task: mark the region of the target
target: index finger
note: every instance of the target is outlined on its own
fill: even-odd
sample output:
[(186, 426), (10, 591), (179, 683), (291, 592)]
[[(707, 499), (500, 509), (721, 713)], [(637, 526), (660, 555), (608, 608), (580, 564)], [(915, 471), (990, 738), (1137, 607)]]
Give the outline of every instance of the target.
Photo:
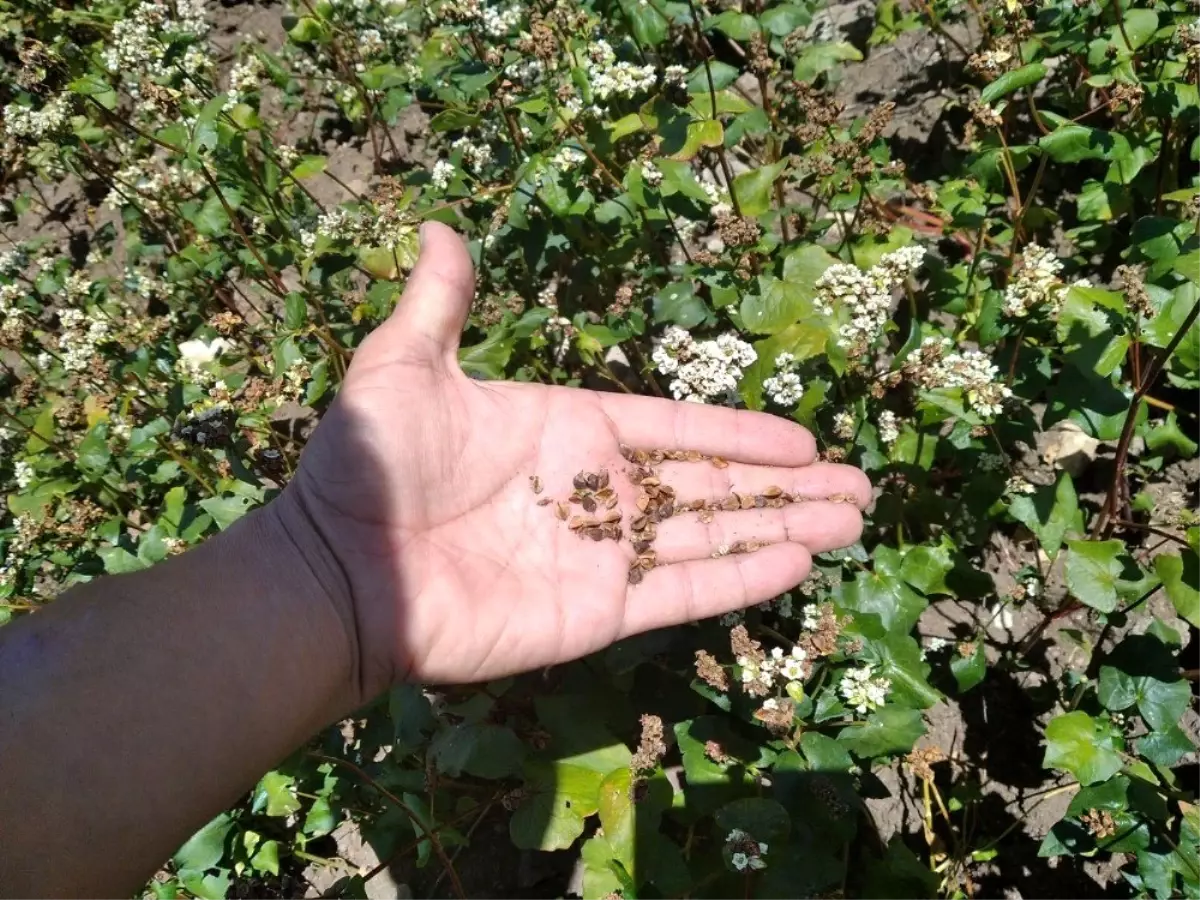
[(796, 467), (812, 464), (816, 456), (816, 441), (805, 428), (783, 418), (759, 412), (649, 397), (599, 393), (598, 397), (605, 413), (614, 425), (621, 442), (641, 449), (694, 450), (706, 455), (753, 464)]

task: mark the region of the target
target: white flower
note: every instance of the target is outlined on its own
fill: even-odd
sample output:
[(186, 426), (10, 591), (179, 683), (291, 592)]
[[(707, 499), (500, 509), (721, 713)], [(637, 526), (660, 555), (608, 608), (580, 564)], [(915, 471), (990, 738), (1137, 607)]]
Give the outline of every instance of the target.
[(34, 140), (39, 140), (60, 130), (66, 125), (70, 109), (70, 96), (64, 93), (56, 95), (36, 110), (16, 103), (10, 103), (4, 109), (4, 127), (7, 132), (15, 137), (22, 137)]
[(1040, 584), (1037, 579), (1027, 579), (1024, 584), (1024, 593), (1026, 598), (1031, 599), (1036, 598), (1040, 592)]
[(877, 420), (878, 430), (878, 434), (881, 441), (890, 446), (898, 439), (900, 433), (899, 426), (899, 422), (897, 416), (891, 410), (883, 410), (879, 415)]
[(456, 166), (447, 160), (439, 160), (435, 165), (431, 174), (431, 182), (433, 186), (443, 191), (448, 188), (457, 171)]
[(562, 172), (566, 173), (571, 171), (576, 168), (587, 159), (587, 155), (581, 150), (577, 148), (568, 146), (564, 146), (558, 150), (552, 158), (550, 163)]
[(14, 463), (14, 476), (18, 489), (23, 490), (27, 489), (31, 484), (35, 474), (32, 465), (24, 461), (19, 460)]
[(833, 424), (834, 435), (842, 440), (852, 440), (856, 431), (856, 420), (853, 414), (847, 411), (841, 411), (835, 414)]
[(1032, 494), (1036, 492), (1036, 487), (1024, 477), (1020, 475), (1013, 475), (1007, 481), (1005, 487), (1006, 493), (1013, 494)]
[(663, 173), (656, 167), (652, 161), (647, 160), (642, 162), (641, 167), (641, 174), (644, 183), (652, 187), (657, 187), (662, 181), (663, 177)]
[(929, 639), (925, 649), (929, 652), (936, 653), (942, 651), (953, 642), (940, 636), (936, 636)]
[(816, 295), (814, 305), (817, 311), (831, 316), (838, 309), (846, 309), (849, 319), (839, 327), (839, 346), (848, 349), (851, 356), (863, 355), (881, 333), (890, 315), (892, 290), (919, 267), (924, 257), (924, 248), (911, 246), (884, 255), (877, 264), (865, 273), (852, 264), (836, 264), (830, 267), (815, 281)]
[(695, 341), (688, 332), (676, 326), (669, 326), (652, 353), (652, 359), (660, 374), (676, 375), (670, 386), (675, 399), (705, 402), (724, 398), (735, 392), (744, 370), (756, 360), (757, 355), (752, 347), (732, 333), (723, 334), (715, 340)]
[(743, 871), (749, 866), (749, 859), (746, 853), (740, 852), (732, 853), (731, 862), (735, 869), (739, 871)]
[(1064, 287), (1059, 277), (1063, 267), (1061, 263), (1053, 252), (1034, 243), (1026, 245), (1022, 253), (1020, 265), (1013, 274), (1005, 293), (1004, 312), (1009, 316), (1024, 317), (1037, 307), (1048, 306), (1055, 310), (1060, 305)]
[(858, 668), (848, 670), (843, 676), (839, 685), (839, 692), (849, 706), (860, 714), (877, 709), (884, 704), (891, 687), (890, 679), (873, 677), (874, 669), (868, 663)]
[(587, 67), (588, 80), (594, 97), (602, 103), (614, 98), (633, 96), (654, 86), (657, 80), (657, 73), (653, 65), (640, 66), (624, 61), (617, 61), (615, 52), (607, 41), (599, 39), (590, 46)]
[(762, 707), (764, 709), (773, 711), (778, 709), (778, 702), (776, 698), (769, 698), (763, 702)]
[(799, 402), (803, 395), (803, 387), (799, 376), (796, 370), (798, 365), (793, 354), (786, 352), (778, 354), (775, 361), (776, 374), (764, 380), (763, 385), (764, 391), (772, 401), (781, 406), (793, 406)]
[(928, 390), (961, 388), (968, 406), (984, 418), (994, 418), (1003, 412), (1004, 403), (1012, 396), (1011, 389), (1000, 381), (1000, 371), (987, 355), (978, 350), (971, 349), (943, 355), (948, 342), (944, 339), (927, 338), (919, 349), (909, 356), (909, 360), (918, 359), (911, 367), (911, 377), (923, 388)]
[(192, 339), (179, 344), (180, 357), (179, 362), (181, 367), (187, 371), (195, 372), (218, 359), (221, 354), (233, 348), (233, 344), (225, 338), (218, 337), (206, 342), (202, 339)]

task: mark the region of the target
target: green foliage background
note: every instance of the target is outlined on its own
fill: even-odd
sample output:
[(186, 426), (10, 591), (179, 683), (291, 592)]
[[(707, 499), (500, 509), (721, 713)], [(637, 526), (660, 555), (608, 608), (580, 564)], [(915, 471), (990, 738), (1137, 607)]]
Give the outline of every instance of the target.
[[(879, 789), (872, 771), (921, 748), (931, 707), (1028, 669), (1038, 638), (1081, 641), (1089, 662), (1050, 680), (1042, 764), (1071, 804), (1040, 847), (1042, 857), (1123, 855), (1121, 891), (1162, 898), (1200, 892), (1200, 814), (1181, 765), (1195, 749), (1179, 723), (1196, 697), (1178, 656), (1200, 621), (1196, 518), (1156, 507), (1154, 487), (1172, 464), (1196, 458), (1195, 390), (1200, 384), (1199, 26), (1185, 2), (879, 2), (873, 33), (860, 46), (829, 37), (817, 0), (707, 4), (661, 0), (508, 4), (303, 1), (282, 13), (288, 39), (278, 49), (245, 40), (230, 67), (214, 63), (203, 6), (102, 0), (88, 4), (0, 3), (4, 111), (0, 284), (5, 388), (0, 623), (35, 611), (71, 583), (151, 565), (225, 527), (287, 483), (306, 433), (279, 424), (299, 403), (319, 414), (334, 396), (356, 345), (390, 312), (416, 254), (416, 224), (434, 217), (463, 231), (478, 266), (479, 293), (460, 359), (470, 375), (669, 394), (673, 385), (654, 368), (656, 340), (673, 324), (699, 340), (733, 331), (757, 351), (727, 402), (791, 417), (813, 429), (826, 456), (861, 465), (881, 489), (863, 543), (819, 559), (813, 579), (743, 620), (767, 649), (802, 643), (822, 608), (837, 617), (836, 641), (776, 697), (792, 706), (790, 725), (767, 729), (730, 647), (729, 620), (644, 636), (545, 675), (435, 693), (404, 685), (298, 753), (182, 847), (149, 889), (160, 897), (279, 890), (308, 864), (343, 873), (333, 892), (354, 897), (373, 873), (339, 869), (327, 836), (352, 820), (382, 859), (439, 868), (453, 891), (477, 821), (504, 814), (516, 848), (578, 852), (585, 896), (973, 895), (981, 866), (1003, 859), (1006, 835), (980, 826), (976, 759), (906, 756), (923, 798), (924, 831), (879, 843), (860, 798)], [(838, 106), (835, 89), (845, 65), (930, 34), (955, 82), (945, 109), (961, 143), (927, 148), (917, 173), (894, 161), (886, 107), (854, 119)], [(833, 264), (869, 268), (911, 244), (928, 250), (865, 348), (846, 347), (847, 304), (824, 311), (818, 280)], [(1062, 425), (1108, 449), (1104, 482), (1028, 464), (1038, 433)], [(369, 151), (376, 170), (355, 186), (338, 177), (320, 136), (289, 125), (314, 112)], [(979, 613), (942, 651), (918, 642), (917, 627), (930, 602), (951, 597)], [(920, 360), (939, 342), (983, 361), (987, 384), (938, 382)], [(1000, 596), (982, 555), (998, 533), (1024, 547), (1017, 594)], [(665, 719), (668, 753), (652, 771), (630, 771), (640, 715)], [(28, 222), (62, 215), (62, 203), (87, 208), (84, 246), (29, 231)], [(1015, 312), (1011, 302), (1038, 246), (1055, 248), (1033, 305)], [(887, 683), (886, 701), (853, 708), (842, 679), (865, 666)], [(425, 166), (399, 145), (398, 120), (416, 106), (429, 117)], [(1027, 641), (1003, 644), (989, 627), (1017, 607), (1038, 609)], [(783, 405), (769, 384), (786, 352), (805, 390)], [(695, 676), (695, 651), (711, 652), (734, 686), (720, 691)], [(766, 845), (763, 869), (737, 871), (735, 832)], [(1175, 627), (1146, 613), (1162, 591), (1176, 612)], [(980, 398), (1003, 392), (999, 415)]]

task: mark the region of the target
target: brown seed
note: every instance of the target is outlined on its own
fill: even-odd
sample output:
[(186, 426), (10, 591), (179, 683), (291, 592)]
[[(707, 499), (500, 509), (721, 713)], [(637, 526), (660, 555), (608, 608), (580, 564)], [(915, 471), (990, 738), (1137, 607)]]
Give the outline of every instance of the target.
[(714, 513), (708, 509), (704, 509), (699, 514), (699, 521), (705, 524), (708, 524), (712, 522), (714, 518)]
[(624, 537), (622, 528), (619, 525), (613, 524), (606, 526), (608, 536), (614, 541), (618, 542)]
[(754, 504), (755, 508), (760, 509), (764, 508), (767, 504), (767, 498), (759, 495), (754, 498)]
[(615, 492), (611, 487), (606, 487), (596, 492), (593, 496), (600, 503), (606, 502)]
[(575, 530), (597, 526), (600, 524), (593, 516), (577, 516), (570, 519), (569, 527), (573, 530)]
[(689, 506), (692, 511), (699, 511), (705, 509), (709, 503), (703, 499), (698, 499), (690, 502)]
[(857, 502), (853, 495), (840, 493), (831, 495), (828, 499), (832, 502), (847, 503)]
[(553, 502), (552, 498), (542, 498), (537, 501), (537, 505), (540, 507), (548, 506), (549, 504)]
[(619, 522), (622, 518), (622, 513), (618, 510), (607, 510), (601, 518), (601, 521), (605, 523), (612, 523)]
[(533, 493), (538, 494), (542, 493), (543, 486), (540, 477), (536, 475), (532, 475), (529, 479)]
[(648, 562), (652, 565), (656, 563), (657, 556), (655, 551), (651, 549), (639, 554), (638, 559), (639, 563), (643, 563)]
[(782, 498), (775, 498), (767, 501), (767, 507), (774, 509), (781, 509), (788, 504)]
[(578, 490), (585, 490), (588, 486), (586, 477), (586, 473), (580, 472), (573, 479), (573, 486)]
[(630, 569), (628, 573), (628, 583), (631, 585), (638, 585), (643, 579), (644, 575), (641, 568), (635, 566)]
[(556, 505), (555, 513), (558, 519), (562, 521), (566, 521), (569, 513), (569, 509), (567, 505), (559, 501)]
[(650, 497), (644, 493), (639, 495), (636, 501), (636, 505), (639, 511), (644, 512), (650, 507)]
[(646, 541), (654, 541), (657, 536), (656, 528), (651, 524), (642, 529), (640, 533), (641, 538)]
[(651, 464), (656, 465), (661, 464), (665, 458), (664, 451), (658, 449), (650, 451), (649, 457)]
[(631, 520), (630, 527), (635, 531), (639, 531), (645, 528), (649, 523), (648, 517), (643, 514), (635, 517)]
[(599, 527), (593, 527), (586, 530), (586, 535), (594, 541), (599, 541), (605, 539), (605, 533), (603, 529)]
[(725, 511), (734, 511), (740, 509), (740, 502), (736, 496), (731, 496), (724, 499), (720, 504), (720, 508)]
[(595, 491), (600, 487), (599, 480), (599, 476), (595, 473), (588, 473), (586, 477), (586, 482), (588, 489)]
[(657, 486), (661, 485), (661, 480), (656, 476), (650, 476), (642, 479), (641, 483), (643, 487), (652, 486)]
[(632, 548), (639, 554), (649, 550), (651, 546), (650, 542), (642, 540), (632, 540)]
[(598, 487), (602, 489), (607, 488), (610, 482), (610, 477), (608, 471), (602, 469), (597, 475)]
[(650, 486), (642, 486), (647, 496), (656, 500), (660, 494), (660, 489), (657, 487), (652, 485)]
[(783, 492), (779, 498), (784, 504), (792, 502), (798, 498), (791, 494), (787, 492)]
[(762, 492), (763, 497), (772, 498), (781, 496), (783, 492), (781, 488), (774, 485), (766, 487)]
[(747, 510), (754, 507), (754, 499), (753, 495), (747, 494), (740, 494), (742, 495), (737, 495), (741, 510)]
[(695, 450), (687, 450), (687, 460), (690, 462), (697, 462), (704, 459), (704, 455)]
[(633, 460), (637, 465), (646, 465), (649, 459), (648, 455), (645, 450), (638, 449), (634, 451)]
[(660, 520), (673, 516), (675, 511), (674, 502), (671, 500), (666, 500), (665, 502), (661, 503), (659, 508), (660, 516)]
[(638, 558), (637, 563), (641, 569), (648, 571), (656, 566), (655, 560), (651, 557), (643, 555)]
[(584, 510), (590, 513), (596, 511), (597, 507), (596, 501), (594, 500), (592, 496), (588, 495), (582, 499), (581, 504)]
[(745, 552), (745, 542), (740, 540), (739, 540), (732, 543), (729, 547), (728, 552), (732, 554), (742, 553)]
[(632, 461), (634, 453), (634, 449), (628, 445), (622, 443), (619, 446), (619, 453), (628, 461)]
[(723, 458), (719, 456), (713, 456), (710, 461), (714, 467), (720, 469), (724, 469), (728, 467), (729, 463)]
[(661, 485), (659, 488), (660, 496), (674, 500), (676, 497), (676, 489), (669, 485)]
[(586, 496), (578, 491), (574, 491), (568, 498), (569, 502), (573, 503), (578, 504), (582, 503), (583, 497)]
[(617, 505), (619, 501), (619, 497), (614, 493), (605, 501), (605, 506), (609, 509), (613, 509)]

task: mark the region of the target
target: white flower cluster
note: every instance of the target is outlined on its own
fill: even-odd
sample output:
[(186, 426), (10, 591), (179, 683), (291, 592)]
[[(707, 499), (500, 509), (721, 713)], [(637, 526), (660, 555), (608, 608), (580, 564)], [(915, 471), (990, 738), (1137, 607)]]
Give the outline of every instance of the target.
[(1020, 265), (1006, 288), (1003, 310), (1008, 316), (1026, 317), (1031, 311), (1043, 306), (1048, 306), (1054, 311), (1060, 305), (1064, 286), (1060, 278), (1062, 263), (1053, 252), (1034, 243), (1026, 245), (1022, 252)]
[(116, 172), (112, 179), (113, 185), (102, 204), (109, 209), (118, 210), (128, 203), (134, 202), (151, 215), (163, 213), (163, 200), (175, 196), (188, 196), (202, 190), (206, 184), (202, 175), (197, 171), (178, 165), (164, 165), (162, 161), (149, 157), (133, 160)]
[(439, 190), (446, 190), (457, 173), (457, 169), (453, 163), (447, 160), (439, 160), (435, 165), (431, 173), (431, 184)]
[(494, 39), (503, 38), (522, 21), (524, 10), (520, 4), (515, 3), (502, 9), (489, 7), (482, 10), (481, 16), (483, 30), (490, 37)]
[(59, 313), (60, 322), (63, 330), (58, 339), (58, 346), (64, 367), (68, 372), (80, 372), (87, 369), (95, 355), (99, 346), (108, 340), (110, 331), (108, 319), (99, 316), (89, 315), (77, 309), (67, 308)]
[(356, 45), (359, 52), (363, 57), (369, 58), (381, 55), (386, 51), (387, 45), (381, 32), (376, 28), (365, 28), (358, 32)]
[(701, 181), (700, 185), (707, 197), (710, 205), (710, 215), (715, 218), (732, 212), (732, 206), (725, 198), (720, 189), (716, 184), (708, 181)]
[(29, 487), (33, 480), (35, 473), (31, 464), (23, 460), (19, 460), (14, 463), (14, 479), (19, 490), (25, 490)]
[(1032, 494), (1036, 492), (1036, 486), (1020, 475), (1012, 475), (1006, 480), (1005, 491), (1006, 493), (1015, 495), (1020, 494)]
[(1012, 395), (1011, 389), (1000, 381), (1000, 372), (987, 355), (978, 350), (970, 349), (961, 352), (945, 353), (951, 344), (948, 338), (926, 337), (912, 358), (921, 359), (913, 368), (913, 377), (923, 389), (948, 389), (961, 388), (968, 405), (984, 418), (994, 418), (1002, 413), (1004, 404)]
[(776, 374), (764, 380), (763, 387), (768, 397), (777, 404), (781, 406), (793, 406), (799, 402), (803, 395), (803, 387), (797, 371), (798, 364), (794, 355), (789, 352), (782, 352), (775, 359)]
[[(177, 0), (172, 4), (157, 2), (143, 2), (113, 25), (110, 45), (102, 55), (102, 63), (108, 71), (119, 74), (136, 97), (142, 75), (154, 79), (163, 78), (171, 72), (173, 66), (167, 62), (168, 44), (163, 38), (168, 34), (202, 38), (207, 33), (206, 0)], [(211, 60), (203, 49), (192, 44), (174, 65), (188, 75), (199, 74), (211, 66)]]
[(929, 639), (925, 648), (925, 652), (932, 653), (937, 653), (941, 652), (951, 645), (953, 641), (944, 637), (934, 636)]
[(895, 413), (889, 410), (884, 410), (879, 413), (877, 421), (877, 426), (879, 439), (884, 443), (890, 446), (899, 438), (900, 431), (899, 426), (899, 421)]
[(890, 315), (892, 289), (917, 270), (923, 261), (925, 250), (918, 246), (909, 246), (884, 255), (877, 264), (864, 273), (856, 265), (836, 264), (828, 268), (815, 283), (817, 294), (813, 304), (818, 311), (831, 316), (837, 308), (846, 307), (851, 319), (839, 327), (839, 346), (847, 349), (852, 357), (862, 355), (880, 334)]
[(490, 144), (484, 141), (477, 142), (465, 135), (452, 142), (451, 149), (460, 151), (463, 160), (476, 169), (481, 169), (492, 161), (493, 155)]
[(588, 159), (586, 153), (578, 148), (563, 145), (554, 155), (551, 159), (551, 164), (561, 172), (568, 173)]
[(659, 168), (651, 161), (646, 160), (641, 163), (640, 169), (643, 182), (650, 187), (656, 187), (662, 182), (663, 174)]
[(7, 277), (19, 272), (28, 264), (28, 255), (22, 246), (17, 246), (13, 249), (0, 253), (0, 277)]
[(176, 368), (199, 384), (207, 384), (215, 379), (215, 375), (209, 371), (208, 367), (219, 358), (221, 354), (232, 349), (234, 345), (225, 338), (217, 337), (210, 341), (194, 339), (180, 343), (178, 348), (180, 355)]
[(587, 68), (588, 80), (595, 98), (602, 102), (615, 98), (633, 96), (654, 86), (658, 76), (653, 65), (640, 66), (624, 61), (618, 61), (614, 50), (607, 41), (599, 39), (590, 47)]
[(858, 668), (848, 670), (843, 676), (839, 685), (839, 692), (849, 706), (860, 714), (875, 710), (883, 705), (891, 688), (891, 679), (880, 677), (873, 677), (875, 671), (871, 665), (865, 664)]
[(257, 92), (260, 88), (265, 69), (261, 59), (256, 55), (250, 55), (243, 61), (234, 66), (230, 72), (228, 97), (231, 105), (242, 102), (246, 95)]
[(833, 431), (835, 436), (841, 440), (849, 440), (853, 439), (856, 432), (857, 426), (856, 420), (854, 415), (847, 411), (840, 411), (834, 415), (833, 426)]
[(351, 211), (340, 207), (319, 216), (315, 230), (301, 230), (300, 235), (301, 243), (307, 253), (313, 253), (319, 237), (325, 237), (332, 241), (346, 241), (356, 246), (377, 247), (395, 247), (415, 233), (415, 226), (411, 223), (392, 215), (379, 215), (361, 210)]
[(787, 655), (780, 647), (773, 648), (770, 654), (761, 663), (744, 656), (737, 657), (737, 663), (742, 668), (741, 679), (744, 685), (758, 682), (765, 687), (773, 688), (777, 681), (785, 682), (801, 682), (809, 675), (810, 667), (805, 650), (796, 644)]
[(4, 127), (8, 134), (32, 140), (39, 140), (60, 131), (67, 123), (70, 110), (70, 97), (63, 92), (54, 96), (38, 110), (15, 103), (8, 104), (4, 109)]
[(726, 839), (726, 847), (731, 850), (730, 862), (734, 869), (740, 872), (751, 870), (761, 870), (766, 868), (766, 862), (763, 858), (768, 850), (768, 844), (756, 841), (747, 833), (740, 829), (732, 829)]
[(732, 333), (723, 334), (715, 340), (695, 341), (689, 332), (677, 326), (670, 326), (656, 345), (651, 357), (661, 375), (675, 375), (670, 386), (675, 399), (696, 402), (707, 402), (728, 396), (736, 390), (744, 370), (757, 359), (757, 354), (751, 346)]

